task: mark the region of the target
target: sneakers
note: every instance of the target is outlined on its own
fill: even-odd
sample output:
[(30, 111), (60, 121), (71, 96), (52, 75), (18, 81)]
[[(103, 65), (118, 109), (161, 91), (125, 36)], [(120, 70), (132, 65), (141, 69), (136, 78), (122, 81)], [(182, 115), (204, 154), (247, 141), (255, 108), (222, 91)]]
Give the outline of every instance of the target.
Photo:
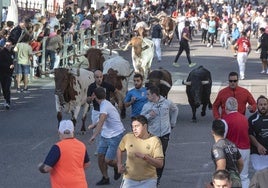
[(4, 106), (6, 109), (7, 110), (11, 109), (10, 108), (10, 104), (6, 102), (5, 101)]
[(29, 93), (28, 88), (25, 88), (21, 91), (24, 93)]
[(175, 67), (179, 67), (181, 66), (177, 63), (175, 61), (172, 65)]
[(189, 66), (190, 68), (195, 66), (196, 64), (197, 63), (193, 63), (189, 64)]
[(118, 172), (118, 168), (114, 168), (114, 180), (118, 180), (121, 176), (120, 172), (119, 174)]
[(17, 93), (21, 93), (23, 90), (24, 89), (17, 88)]
[(213, 48), (213, 45), (210, 45), (210, 48)]
[(211, 47), (211, 44), (209, 43), (208, 42), (207, 47)]
[(263, 70), (259, 73), (261, 74), (265, 74), (266, 73), (265, 70)]
[(54, 78), (55, 77), (54, 74), (49, 74), (50, 79), (51, 78)]
[(107, 178), (103, 177), (100, 181), (96, 183), (97, 187), (99, 185), (109, 185), (110, 183), (109, 178)]

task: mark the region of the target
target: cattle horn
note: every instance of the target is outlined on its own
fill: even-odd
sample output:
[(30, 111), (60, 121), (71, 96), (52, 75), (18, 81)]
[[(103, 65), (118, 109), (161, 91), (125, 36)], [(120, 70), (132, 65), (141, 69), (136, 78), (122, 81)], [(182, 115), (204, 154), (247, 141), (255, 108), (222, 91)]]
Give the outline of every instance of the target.
[(208, 79), (207, 81), (201, 81), (202, 85), (209, 84), (209, 83)]
[(160, 84), (162, 84), (170, 88), (171, 86), (168, 82), (164, 80), (160, 80)]
[(191, 81), (186, 81), (182, 80), (182, 84), (185, 85), (191, 86), (189, 85), (191, 85)]

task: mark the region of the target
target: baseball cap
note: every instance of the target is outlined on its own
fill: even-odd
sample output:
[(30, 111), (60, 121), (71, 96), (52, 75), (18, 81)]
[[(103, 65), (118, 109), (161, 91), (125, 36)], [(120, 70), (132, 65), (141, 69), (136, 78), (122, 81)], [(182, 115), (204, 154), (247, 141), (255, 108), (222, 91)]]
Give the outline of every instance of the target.
[(74, 126), (72, 121), (70, 120), (62, 120), (60, 123), (59, 128), (60, 129), (58, 129), (61, 134), (70, 134), (74, 132)]

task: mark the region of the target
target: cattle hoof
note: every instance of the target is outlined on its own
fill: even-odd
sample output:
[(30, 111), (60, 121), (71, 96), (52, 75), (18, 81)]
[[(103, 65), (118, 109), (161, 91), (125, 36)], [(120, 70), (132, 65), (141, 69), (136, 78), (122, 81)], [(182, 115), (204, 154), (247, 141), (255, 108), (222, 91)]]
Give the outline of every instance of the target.
[(206, 112), (201, 112), (201, 116), (205, 116), (206, 114)]

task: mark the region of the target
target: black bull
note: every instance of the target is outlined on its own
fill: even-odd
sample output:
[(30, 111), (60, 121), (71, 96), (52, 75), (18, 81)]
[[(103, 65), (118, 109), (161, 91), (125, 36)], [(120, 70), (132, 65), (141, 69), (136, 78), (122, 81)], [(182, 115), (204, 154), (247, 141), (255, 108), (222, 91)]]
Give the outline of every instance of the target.
[(156, 86), (158, 87), (160, 91), (160, 95), (166, 98), (167, 98), (168, 94), (169, 90), (170, 91), (172, 84), (172, 77), (170, 73), (166, 70), (160, 67), (159, 69), (153, 70), (153, 71), (149, 73), (148, 77), (145, 83), (145, 87)]
[(200, 105), (204, 105), (202, 107), (201, 116), (205, 116), (206, 114), (206, 107), (208, 106), (209, 110), (210, 108), (211, 110), (212, 106), (210, 99), (212, 84), (211, 73), (206, 69), (202, 66), (200, 66), (197, 68), (192, 70), (189, 74), (187, 79), (188, 80), (181, 83), (186, 85), (186, 92), (188, 99), (188, 101), (191, 107), (192, 111), (192, 121), (196, 123), (196, 110)]

